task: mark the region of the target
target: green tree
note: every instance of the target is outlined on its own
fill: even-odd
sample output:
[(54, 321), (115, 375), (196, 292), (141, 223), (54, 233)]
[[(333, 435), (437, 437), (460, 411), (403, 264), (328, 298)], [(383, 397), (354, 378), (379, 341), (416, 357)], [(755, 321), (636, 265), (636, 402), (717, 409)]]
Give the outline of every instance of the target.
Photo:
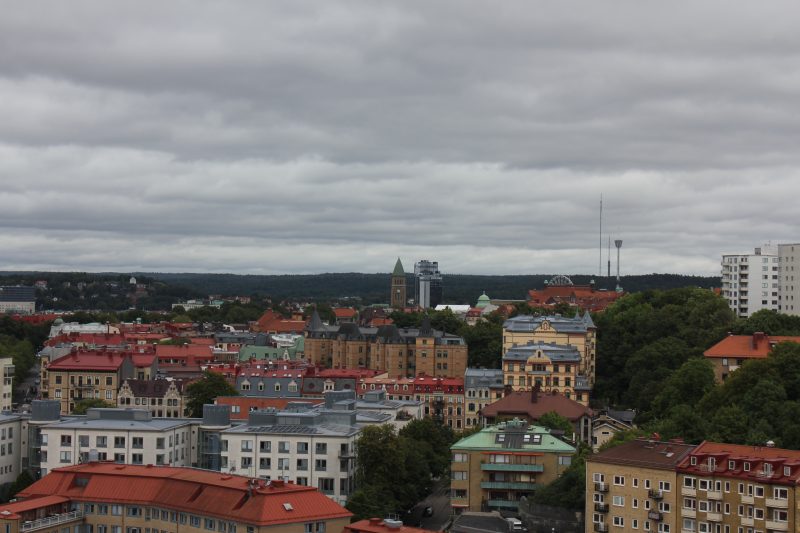
[(77, 402), (72, 412), (77, 415), (82, 415), (86, 414), (87, 410), (91, 408), (112, 408), (116, 406), (101, 399), (84, 399)]
[(586, 445), (581, 443), (577, 452), (573, 457), (570, 465), (561, 476), (547, 485), (537, 490), (533, 497), (533, 502), (541, 504), (578, 510), (585, 509), (585, 460), (592, 450)]
[(11, 485), (8, 490), (8, 499), (12, 498), (18, 493), (34, 483), (35, 481), (31, 474), (24, 468)]
[(574, 432), (574, 426), (567, 418), (554, 411), (550, 411), (542, 415), (536, 422), (537, 424), (550, 429), (562, 431), (565, 437), (570, 438)]
[(186, 387), (187, 405), (191, 417), (200, 418), (202, 415), (203, 405), (208, 404), (212, 404), (218, 396), (233, 396), (238, 395), (237, 391), (232, 385), (227, 382), (222, 374), (206, 370), (201, 379), (190, 384)]

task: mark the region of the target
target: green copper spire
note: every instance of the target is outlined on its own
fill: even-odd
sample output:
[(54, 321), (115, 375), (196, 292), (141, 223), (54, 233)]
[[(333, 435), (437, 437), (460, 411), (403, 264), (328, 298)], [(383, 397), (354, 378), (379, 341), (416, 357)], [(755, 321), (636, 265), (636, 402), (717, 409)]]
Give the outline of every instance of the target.
[(397, 261), (392, 274), (394, 276), (404, 276), (405, 274), (400, 258), (398, 257)]

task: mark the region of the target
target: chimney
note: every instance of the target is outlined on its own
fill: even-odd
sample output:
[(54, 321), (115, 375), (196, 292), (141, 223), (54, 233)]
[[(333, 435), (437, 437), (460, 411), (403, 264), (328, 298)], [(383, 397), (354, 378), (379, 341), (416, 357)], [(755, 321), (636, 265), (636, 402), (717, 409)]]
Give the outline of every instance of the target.
[(754, 332), (753, 335), (752, 341), (752, 345), (753, 349), (757, 349), (760, 342), (766, 338), (766, 335), (762, 332)]
[(540, 390), (540, 384), (537, 382), (531, 390), (531, 403), (537, 403), (538, 401), (538, 394)]

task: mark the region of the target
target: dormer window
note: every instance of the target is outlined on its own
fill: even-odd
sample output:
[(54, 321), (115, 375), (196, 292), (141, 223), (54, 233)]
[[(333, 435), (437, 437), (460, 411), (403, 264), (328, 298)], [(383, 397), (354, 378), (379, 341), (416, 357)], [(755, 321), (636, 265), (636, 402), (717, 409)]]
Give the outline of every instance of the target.
[(690, 459), (690, 464), (693, 466), (697, 465), (697, 458), (696, 456), (692, 456)]
[(791, 474), (791, 467), (787, 466), (784, 466), (783, 471), (783, 475), (789, 477)]
[(707, 463), (709, 472), (715, 470), (715, 458), (711, 457), (709, 457)]
[(763, 463), (763, 474), (766, 476), (771, 476), (772, 474), (772, 465), (769, 463), (764, 462), (766, 463)]
[(746, 461), (745, 460), (743, 467), (744, 471), (750, 471), (750, 463)]
[(736, 465), (735, 461), (731, 460), (729, 460), (728, 463), (728, 469), (730, 470), (734, 470)]

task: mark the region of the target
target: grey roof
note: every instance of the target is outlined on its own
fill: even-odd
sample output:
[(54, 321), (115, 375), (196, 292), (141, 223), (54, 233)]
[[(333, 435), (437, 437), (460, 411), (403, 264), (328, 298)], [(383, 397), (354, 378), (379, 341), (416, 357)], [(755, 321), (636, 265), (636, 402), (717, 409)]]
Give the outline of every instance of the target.
[[(65, 429), (107, 430), (144, 431), (153, 431), (162, 432), (199, 422), (201, 419), (179, 418), (149, 418), (150, 413), (142, 410), (128, 409), (90, 409), (86, 417), (76, 417), (70, 420), (48, 424), (45, 428)], [(144, 412), (149, 416), (139, 416), (138, 412)]]
[(467, 368), (464, 378), (464, 383), (465, 389), (470, 388), (504, 388), (503, 377), (503, 371), (500, 369), (489, 369)]
[(631, 425), (637, 413), (633, 410), (618, 410), (608, 409), (605, 414), (609, 417), (624, 423)]
[(5, 302), (35, 302), (36, 296), (34, 287), (18, 286), (0, 286), (0, 301)]
[(322, 324), (317, 327), (308, 326), (306, 330), (311, 338), (345, 338), (349, 340), (378, 340), (385, 343), (400, 344), (413, 344), (418, 336), (434, 337), (434, 344), (442, 345), (465, 344), (464, 339), (459, 336), (432, 329), (416, 328), (398, 328), (394, 325), (375, 327), (360, 327), (353, 323), (344, 323), (340, 325), (327, 326)]
[(253, 342), (256, 336), (254, 333), (246, 332), (218, 332), (214, 334), (215, 341), (218, 343), (234, 343), (249, 344)]
[(316, 425), (292, 424), (254, 425), (245, 424), (224, 430), (223, 433), (247, 433), (270, 434), (280, 435), (281, 434), (302, 434), (326, 436), (349, 436), (357, 434), (360, 430), (355, 426), (348, 426), (333, 424), (320, 424)]
[(576, 390), (589, 391), (593, 390), (586, 376), (576, 376), (574, 388)]
[(510, 529), (508, 522), (501, 516), (499, 512), (484, 513), (472, 512), (465, 512), (456, 516), (451, 529), (451, 533), (509, 533)]
[(588, 329), (596, 327), (587, 312), (582, 318), (575, 317), (569, 318), (558, 315), (550, 316), (539, 316), (521, 315), (507, 319), (503, 325), (504, 329), (511, 332), (532, 332), (539, 328), (542, 322), (548, 321), (554, 330), (559, 333), (586, 333)]
[(562, 345), (553, 343), (535, 342), (530, 342), (525, 345), (515, 345), (511, 347), (503, 357), (503, 361), (525, 361), (539, 351), (540, 351), (553, 362), (574, 363), (580, 362), (581, 358), (580, 353), (576, 347), (572, 345)]

